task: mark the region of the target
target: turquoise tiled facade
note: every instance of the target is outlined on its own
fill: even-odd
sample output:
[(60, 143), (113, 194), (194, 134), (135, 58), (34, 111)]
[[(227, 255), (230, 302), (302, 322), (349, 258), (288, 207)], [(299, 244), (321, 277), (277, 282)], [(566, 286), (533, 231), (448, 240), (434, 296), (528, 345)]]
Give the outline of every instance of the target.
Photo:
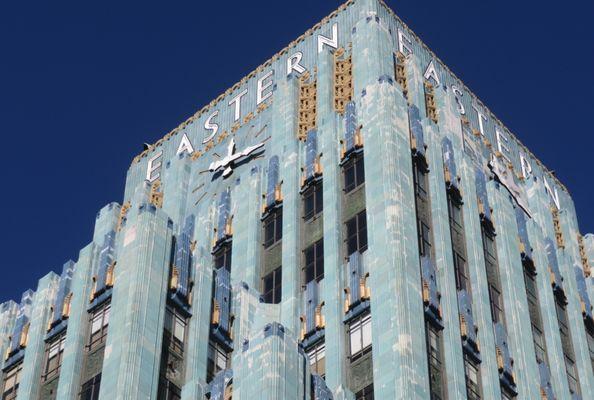
[(67, 261), (60, 275), (50, 272), (19, 301), (0, 304), (0, 385), (4, 399), (296, 399), (594, 399), (594, 320), (592, 316), (594, 235), (580, 235), (573, 201), (565, 188), (380, 0), (351, 0), (134, 159), (128, 172), (123, 202), (108, 204), (98, 212), (92, 241), (81, 250), (77, 262)]

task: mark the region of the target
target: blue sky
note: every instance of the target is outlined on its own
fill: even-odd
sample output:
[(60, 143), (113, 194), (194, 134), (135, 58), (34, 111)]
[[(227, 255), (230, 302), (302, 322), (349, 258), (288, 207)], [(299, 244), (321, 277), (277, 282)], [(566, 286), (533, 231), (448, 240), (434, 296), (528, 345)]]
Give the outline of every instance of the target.
[[(0, 301), (20, 298), (20, 294), (51, 269), (58, 271), (67, 259), (77, 259), (79, 250), (91, 240), (95, 214), (107, 202), (122, 200), (126, 172), (133, 157), (141, 151), (143, 142), (153, 143), (340, 5), (338, 1), (302, 0), (297, 2), (163, 2), (159, 4), (112, 2), (3, 2), (0, 8), (0, 115), (2, 138), (0, 161), (2, 180), (0, 207), (3, 213), (0, 235)], [(594, 12), (593, 2), (574, 2), (571, 6), (548, 2), (486, 1), (408, 1), (387, 1), (396, 12), (450, 68), (567, 186), (575, 201), (582, 232), (594, 232), (592, 161), (594, 134), (589, 118), (594, 114), (594, 26), (590, 20)]]

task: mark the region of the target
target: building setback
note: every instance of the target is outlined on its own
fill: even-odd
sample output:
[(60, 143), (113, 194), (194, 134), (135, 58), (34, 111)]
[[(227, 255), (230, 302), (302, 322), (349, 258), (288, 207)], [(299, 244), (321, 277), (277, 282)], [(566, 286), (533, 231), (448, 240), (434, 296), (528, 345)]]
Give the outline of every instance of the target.
[(93, 241), (81, 250), (77, 261), (65, 263), (60, 275), (51, 272), (39, 280), (36, 290), (25, 290), (19, 303), (9, 301), (0, 305), (1, 399), (231, 399), (235, 400), (406, 399), (594, 399), (594, 322), (590, 300), (594, 292), (590, 267), (594, 262), (594, 235), (580, 236), (574, 205), (566, 189), (380, 0), (353, 0), (344, 5), (133, 160), (128, 172), (123, 204), (110, 203), (97, 213)]

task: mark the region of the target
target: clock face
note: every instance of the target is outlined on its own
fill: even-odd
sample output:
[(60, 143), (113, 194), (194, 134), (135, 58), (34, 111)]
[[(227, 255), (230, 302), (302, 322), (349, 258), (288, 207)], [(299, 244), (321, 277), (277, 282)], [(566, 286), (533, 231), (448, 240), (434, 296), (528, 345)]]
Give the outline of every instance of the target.
[(232, 174), (234, 169), (239, 167), (244, 164), (248, 163), (251, 159), (262, 156), (264, 151), (265, 139), (261, 137), (266, 129), (266, 125), (259, 129), (252, 125), (245, 136), (245, 138), (239, 146), (236, 142), (236, 136), (232, 136), (228, 141), (226, 145), (225, 152), (217, 159), (211, 162), (208, 169), (213, 175), (212, 179), (214, 180), (220, 177), (227, 178)]

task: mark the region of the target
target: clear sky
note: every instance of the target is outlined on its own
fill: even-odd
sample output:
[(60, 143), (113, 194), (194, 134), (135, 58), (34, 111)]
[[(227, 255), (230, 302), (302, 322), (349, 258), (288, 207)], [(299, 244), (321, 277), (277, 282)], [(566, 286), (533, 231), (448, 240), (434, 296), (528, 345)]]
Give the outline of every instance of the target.
[[(0, 246), (0, 301), (19, 298), (23, 290), (36, 287), (37, 280), (51, 269), (59, 271), (66, 260), (78, 258), (78, 250), (91, 241), (96, 212), (107, 202), (122, 200), (126, 172), (133, 157), (141, 151), (143, 142), (153, 143), (339, 6), (339, 1), (302, 0), (289, 2), (273, 1), (159, 2), (158, 6), (143, 2), (32, 2), (4, 1), (0, 6), (0, 131), (2, 135), (0, 165), (2, 180)], [(594, 150), (594, 134), (591, 119), (594, 111), (594, 1), (561, 2), (404, 0), (387, 2), (408, 25), (493, 112), (561, 179), (574, 197), (582, 232), (594, 232), (594, 193), (592, 157)]]

